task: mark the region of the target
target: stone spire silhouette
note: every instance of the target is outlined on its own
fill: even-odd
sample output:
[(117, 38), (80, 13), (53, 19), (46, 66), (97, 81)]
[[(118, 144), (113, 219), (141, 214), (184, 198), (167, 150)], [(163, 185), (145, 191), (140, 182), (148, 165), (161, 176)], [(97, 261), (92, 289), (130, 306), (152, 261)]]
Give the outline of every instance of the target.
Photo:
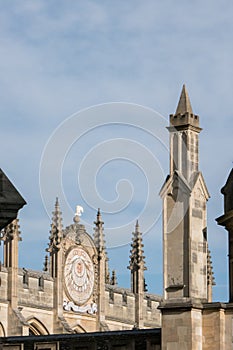
[(58, 199), (56, 197), (55, 208), (52, 214), (52, 220), (49, 241), (50, 239), (49, 246), (47, 250), (49, 253), (49, 259), (46, 258), (44, 266), (44, 269), (48, 271), (54, 280), (53, 287), (53, 300), (54, 316), (53, 314), (55, 326), (57, 327), (56, 332), (61, 332), (61, 328), (59, 323), (57, 323), (57, 319), (64, 316), (63, 315), (63, 273), (64, 261), (63, 250), (61, 249), (61, 245), (63, 236), (62, 215)]
[(96, 247), (98, 251), (103, 250), (105, 251), (105, 246), (104, 231), (103, 227), (104, 223), (102, 220), (101, 211), (100, 213), (100, 208), (98, 208), (97, 217), (95, 223), (94, 221), (95, 226), (94, 231), (95, 229), (94, 236), (94, 242)]
[(108, 263), (109, 259), (107, 255), (105, 238), (103, 224), (104, 226), (104, 223), (102, 219), (102, 214), (101, 216), (100, 208), (98, 208), (96, 221), (94, 222), (95, 226), (94, 231), (95, 229), (94, 236), (94, 243), (97, 249), (98, 253), (104, 254), (105, 256), (105, 283), (109, 284), (110, 282), (110, 275)]
[(131, 270), (131, 290), (135, 295), (135, 328), (143, 328), (144, 324), (143, 313), (144, 289), (144, 272), (146, 269), (145, 263), (145, 259), (142, 240), (142, 236), (139, 225), (138, 220), (137, 220), (135, 228), (135, 232), (131, 233), (133, 234), (130, 253), (130, 259), (128, 268)]
[(97, 300), (98, 306), (97, 326), (100, 330), (104, 330), (105, 326), (105, 283), (109, 283), (110, 277), (109, 275), (108, 260), (105, 243), (104, 234), (104, 229), (103, 227), (104, 223), (101, 215), (100, 208), (98, 208), (97, 217), (95, 222), (94, 233), (94, 243), (97, 250), (98, 268), (98, 289), (97, 287), (98, 302)]
[(207, 286), (208, 298), (208, 302), (212, 302), (212, 286), (216, 284), (215, 281), (211, 256), (211, 253), (209, 249), (207, 244)]
[(60, 244), (62, 237), (62, 228), (63, 230), (62, 221), (62, 212), (60, 211), (60, 207), (59, 202), (57, 197), (56, 200), (55, 205), (55, 209), (53, 212), (50, 234), (49, 240), (50, 239), (49, 247), (48, 251), (50, 251), (55, 248), (59, 248), (58, 247)]
[(168, 128), (170, 135), (170, 176), (176, 171), (183, 175), (188, 182), (192, 181), (194, 176), (199, 170), (199, 146), (198, 135), (202, 129), (200, 128), (198, 115), (194, 115), (192, 109), (191, 104), (186, 87), (187, 86), (183, 85), (180, 97), (176, 111), (174, 115), (172, 113), (170, 116), (170, 124)]
[[(143, 248), (144, 246), (142, 242), (142, 233), (141, 235), (139, 224), (137, 219), (137, 221), (135, 227), (135, 232), (133, 232), (133, 236), (131, 245), (130, 256), (130, 264), (128, 268), (131, 270), (131, 273), (140, 270), (146, 270), (145, 261), (144, 251)], [(137, 289), (135, 283), (133, 283), (132, 290), (135, 293)]]
[(193, 114), (193, 113), (190, 100), (185, 84), (184, 84), (182, 88), (182, 90), (179, 101), (176, 111), (176, 115), (180, 114), (182, 115), (186, 113), (188, 113)]
[(112, 274), (110, 282), (110, 285), (117, 285), (117, 280), (116, 271), (114, 270), (112, 270)]
[(47, 272), (48, 270), (49, 272), (49, 264), (48, 255), (45, 255), (43, 267), (43, 271)]

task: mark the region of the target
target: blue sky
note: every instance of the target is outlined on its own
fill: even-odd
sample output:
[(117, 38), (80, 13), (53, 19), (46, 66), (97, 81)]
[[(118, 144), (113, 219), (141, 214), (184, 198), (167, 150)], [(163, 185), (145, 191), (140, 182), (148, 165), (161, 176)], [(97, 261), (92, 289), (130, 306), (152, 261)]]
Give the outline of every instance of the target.
[[(110, 233), (118, 226), (124, 239), (116, 233), (115, 248), (109, 250), (111, 268), (116, 268), (119, 284), (129, 285), (128, 266), (129, 245), (119, 246), (129, 240), (135, 221), (139, 216), (142, 232), (146, 231), (153, 215), (153, 226), (144, 237), (147, 268), (146, 277), (150, 292), (162, 293), (161, 223), (159, 219), (161, 207), (158, 191), (168, 171), (168, 157), (165, 125), (168, 125), (168, 116), (175, 111), (182, 85), (186, 84), (189, 92), (194, 113), (199, 114), (202, 131), (200, 138), (200, 168), (204, 175), (211, 197), (208, 204), (208, 233), (217, 285), (214, 289), (214, 300), (227, 300), (227, 233), (215, 224), (215, 218), (223, 214), (223, 199), (220, 192), (232, 167), (232, 138), (233, 120), (232, 115), (233, 65), (232, 19), (233, 5), (232, 1), (136, 1), (36, 1), (0, 1), (0, 59), (1, 166), (29, 204), (19, 213), (23, 240), (20, 244), (20, 265), (26, 267), (41, 268), (49, 233), (50, 217), (56, 194), (61, 194), (61, 206), (64, 213), (64, 225), (70, 224), (75, 206), (80, 203), (84, 208), (83, 221), (87, 226), (90, 233), (95, 216), (95, 207), (104, 207), (107, 242), (111, 245)], [(41, 157), (55, 134), (55, 148), (50, 166), (60, 160), (59, 174), (49, 173), (41, 191), (40, 177)], [(142, 164), (135, 157), (135, 149), (139, 143), (138, 156), (142, 150), (147, 155), (141, 157)], [(90, 130), (87, 108), (96, 127)], [(42, 200), (43, 189), (47, 194), (46, 201)], [(77, 177), (81, 163), (83, 174)], [(82, 136), (75, 140), (75, 130)], [(148, 199), (148, 193), (154, 197), (154, 202)], [(69, 139), (69, 132), (73, 134), (74, 140)], [(118, 106), (109, 102), (122, 102)], [(88, 166), (82, 160), (90, 160)], [(155, 122), (150, 123), (153, 113)], [(96, 160), (95, 169), (90, 168)], [(103, 158), (102, 154), (108, 154), (108, 158)], [(164, 126), (164, 135), (160, 126)], [(162, 136), (162, 145), (158, 140)], [(113, 151), (113, 156), (106, 151)], [(69, 123), (75, 121), (74, 127)], [(61, 188), (55, 189), (57, 183)], [(61, 158), (63, 150), (66, 154)], [(114, 153), (117, 148), (119, 155)]]

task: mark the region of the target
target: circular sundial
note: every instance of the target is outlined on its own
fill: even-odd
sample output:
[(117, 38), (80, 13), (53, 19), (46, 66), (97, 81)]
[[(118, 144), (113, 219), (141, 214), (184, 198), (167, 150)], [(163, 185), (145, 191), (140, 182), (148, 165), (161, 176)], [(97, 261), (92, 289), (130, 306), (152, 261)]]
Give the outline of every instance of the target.
[(81, 247), (73, 247), (68, 253), (65, 264), (64, 271), (64, 279), (67, 292), (70, 297), (77, 305), (81, 305), (85, 303), (90, 297), (93, 291), (94, 281), (94, 267), (91, 259), (87, 252)]

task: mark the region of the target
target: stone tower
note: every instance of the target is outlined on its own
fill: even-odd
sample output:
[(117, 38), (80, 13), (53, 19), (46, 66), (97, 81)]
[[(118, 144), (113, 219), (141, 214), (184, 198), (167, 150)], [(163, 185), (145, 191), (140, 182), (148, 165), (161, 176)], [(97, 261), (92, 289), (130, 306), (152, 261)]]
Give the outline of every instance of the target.
[(185, 86), (183, 86), (176, 113), (170, 116), (170, 124), (168, 128), (170, 136), (170, 172), (160, 192), (163, 203), (163, 244), (164, 288), (164, 298), (160, 305), (162, 316), (162, 349), (202, 349), (203, 339), (203, 305), (211, 296), (210, 287), (211, 279), (207, 276), (212, 272), (210, 257), (208, 251), (206, 221), (206, 205), (209, 195), (202, 174), (199, 170), (199, 134), (201, 130), (199, 123), (199, 117), (193, 113), (189, 97)]
[(170, 125), (168, 128), (170, 136), (170, 173), (163, 186), (160, 193), (163, 201), (163, 226), (164, 258), (164, 300), (186, 298), (207, 300), (207, 240), (206, 217), (206, 205), (209, 195), (202, 175), (199, 169), (198, 158), (199, 160), (199, 134), (201, 130), (199, 123), (199, 117), (193, 113), (189, 97), (184, 84), (181, 94), (177, 109), (175, 114), (170, 116)]

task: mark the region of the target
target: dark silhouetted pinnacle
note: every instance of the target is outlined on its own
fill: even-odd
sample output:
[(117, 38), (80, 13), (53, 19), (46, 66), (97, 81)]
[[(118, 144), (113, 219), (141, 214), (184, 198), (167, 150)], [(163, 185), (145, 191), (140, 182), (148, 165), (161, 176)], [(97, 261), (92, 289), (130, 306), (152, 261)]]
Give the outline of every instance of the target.
[(111, 285), (117, 285), (117, 281), (116, 272), (115, 270), (112, 270), (112, 274), (110, 282)]

